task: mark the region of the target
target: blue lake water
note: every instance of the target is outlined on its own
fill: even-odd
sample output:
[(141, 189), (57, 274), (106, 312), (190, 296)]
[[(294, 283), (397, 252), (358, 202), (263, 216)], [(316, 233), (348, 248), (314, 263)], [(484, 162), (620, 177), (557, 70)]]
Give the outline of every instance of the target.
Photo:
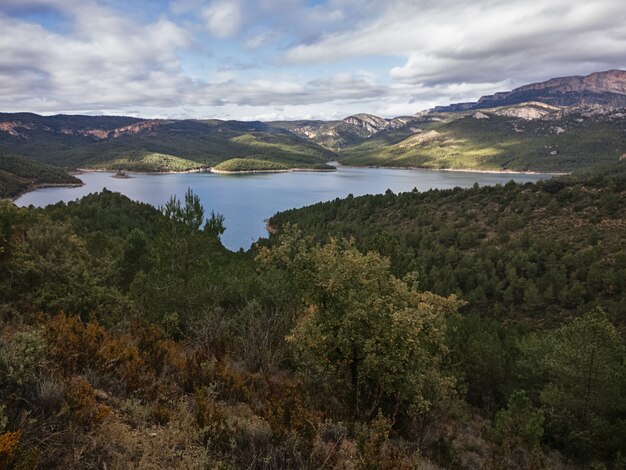
[(518, 182), (534, 182), (552, 175), (508, 174), (422, 170), (339, 167), (336, 172), (305, 172), (222, 175), (207, 173), (173, 174), (133, 174), (127, 179), (114, 178), (113, 173), (97, 172), (86, 173), (78, 176), (86, 185), (75, 188), (58, 187), (41, 189), (27, 193), (15, 201), (18, 206), (43, 206), (61, 201), (71, 201), (104, 188), (122, 193), (132, 199), (161, 207), (174, 194), (181, 199), (189, 187), (199, 196), (208, 216), (212, 210), (225, 216), (226, 231), (222, 236), (222, 243), (231, 250), (248, 249), (252, 243), (267, 235), (265, 221), (276, 212), (346, 196), (383, 193), (389, 188), (395, 193), (410, 191), (415, 188), (421, 191), (437, 188), (471, 187), (476, 181), (481, 185), (504, 184), (512, 179)]

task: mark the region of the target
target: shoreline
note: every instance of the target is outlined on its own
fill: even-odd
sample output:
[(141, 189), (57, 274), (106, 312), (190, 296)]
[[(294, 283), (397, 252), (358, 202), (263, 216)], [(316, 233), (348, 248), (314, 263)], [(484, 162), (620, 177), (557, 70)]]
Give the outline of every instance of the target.
[(82, 182), (80, 183), (44, 183), (34, 184), (25, 189), (21, 191), (16, 195), (8, 198), (7, 199), (14, 203), (18, 199), (27, 193), (41, 189), (49, 188), (64, 187), (72, 187), (70, 188), (78, 187), (82, 187), (86, 183)]
[(303, 168), (296, 168), (268, 170), (219, 170), (214, 168), (210, 168), (209, 173), (221, 174), (230, 175), (242, 174), (265, 173), (279, 173), (302, 172), (331, 172), (338, 171), (335, 169), (325, 169)]
[[(403, 170), (417, 170), (440, 171), (457, 172), (499, 174), (543, 175), (565, 176), (571, 174), (571, 172), (553, 172), (531, 171), (507, 170), (471, 169), (447, 168), (438, 168), (407, 166), (356, 165), (346, 165), (339, 162), (335, 162), (336, 169), (292, 168), (283, 169), (251, 170), (220, 170), (213, 167), (204, 167), (195, 169), (176, 171), (150, 171), (124, 170), (126, 174), (139, 174), (154, 175), (177, 174), (208, 173), (231, 175), (242, 174), (267, 173), (311, 172), (334, 172), (338, 167), (354, 168), (390, 169)], [(100, 169), (79, 168), (69, 174), (76, 175), (91, 172), (113, 173), (119, 170), (111, 169)]]
[[(209, 167), (204, 167), (187, 170), (173, 171), (150, 171), (128, 170), (121, 170), (127, 174), (145, 174), (149, 175), (152, 174), (156, 175), (167, 174), (179, 174), (202, 173), (209, 173), (212, 169)], [(115, 173), (120, 170), (116, 169), (102, 169), (78, 168), (73, 172), (69, 173), (73, 175), (78, 175), (86, 173), (94, 172), (105, 173)]]
[[(339, 162), (335, 162), (335, 168), (331, 169), (296, 168), (269, 170), (243, 170), (237, 171), (223, 170), (219, 170), (212, 167), (205, 167), (187, 170), (177, 171), (143, 171), (129, 170), (124, 172), (127, 174), (150, 175), (184, 174), (203, 173), (208, 173), (230, 175), (265, 173), (317, 172), (335, 172), (340, 167), (351, 168), (388, 169), (401, 170), (419, 170), (476, 173), (509, 175), (542, 175), (563, 176), (571, 174), (571, 172), (550, 172), (528, 171), (502, 170), (463, 169), (447, 168), (436, 168), (405, 166), (356, 165), (346, 165)], [(57, 187), (80, 187), (86, 184), (82, 182), (80, 183), (48, 183), (34, 184), (23, 190), (16, 195), (4, 199), (14, 202), (27, 193), (41, 189)], [(111, 169), (100, 169), (78, 168), (67, 173), (73, 176), (79, 176), (86, 173), (115, 173), (119, 170)], [(130, 178), (128, 176), (119, 178)]]
[(438, 171), (459, 172), (476, 173), (499, 174), (511, 174), (534, 175), (548, 175), (561, 176), (570, 175), (572, 172), (551, 172), (529, 171), (505, 170), (492, 170), (470, 169), (444, 168), (417, 167), (413, 166), (397, 166), (363, 165), (345, 165), (338, 162), (337, 167), (356, 168), (386, 169), (407, 170), (419, 170)]

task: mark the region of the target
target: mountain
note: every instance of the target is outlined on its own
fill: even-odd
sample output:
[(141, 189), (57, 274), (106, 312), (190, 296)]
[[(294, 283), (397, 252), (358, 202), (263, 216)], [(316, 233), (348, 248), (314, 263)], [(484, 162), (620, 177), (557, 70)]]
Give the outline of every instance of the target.
[(378, 133), (356, 145), (346, 148), (339, 152), (339, 160), (342, 164), (360, 166), (413, 167), (440, 169), (464, 169), (473, 170), (567, 172), (583, 168), (589, 168), (617, 161), (626, 154), (626, 115), (621, 112), (608, 112), (604, 114), (588, 114), (583, 111), (565, 111), (561, 108), (537, 102), (532, 102), (473, 111), (436, 113), (432, 112), (417, 116), (406, 126)]
[(45, 163), (67, 168), (113, 169), (144, 171), (179, 171), (213, 167), (226, 171), (286, 170), (296, 168), (329, 169), (327, 163), (333, 159), (349, 165), (362, 165), (521, 171), (570, 171), (615, 161), (626, 153), (626, 112), (626, 71), (612, 70), (581, 76), (556, 78), (483, 97), (477, 102), (438, 107), (430, 111), (391, 119), (363, 113), (332, 121), (308, 120), (268, 122), (251, 121), (141, 119), (115, 116), (42, 116), (28, 113), (0, 114), (0, 155), (20, 155)]
[(15, 154), (28, 157), (45, 163), (71, 168), (121, 169), (143, 171), (174, 171), (208, 167), (232, 158), (252, 158), (279, 164), (287, 168), (302, 167), (311, 168), (326, 167), (326, 162), (336, 158), (334, 153), (309, 140), (289, 131), (260, 122), (225, 121), (217, 120), (168, 120), (107, 116), (43, 116), (27, 113), (0, 113), (0, 155)]
[(388, 119), (365, 113), (359, 113), (337, 121), (280, 121), (269, 123), (274, 127), (286, 129), (302, 137), (310, 140), (332, 151), (338, 151), (363, 142), (373, 136), (383, 132), (405, 127), (416, 118), (409, 116), (404, 116)]
[(598, 72), (585, 76), (574, 76), (555, 78), (542, 82), (525, 85), (508, 92), (501, 92), (481, 97), (477, 102), (452, 104), (448, 106), (437, 106), (432, 110), (436, 112), (452, 112), (482, 109), (535, 101), (559, 107), (594, 108), (601, 110), (613, 110), (626, 108), (626, 71), (618, 70), (611, 70), (603, 72)]

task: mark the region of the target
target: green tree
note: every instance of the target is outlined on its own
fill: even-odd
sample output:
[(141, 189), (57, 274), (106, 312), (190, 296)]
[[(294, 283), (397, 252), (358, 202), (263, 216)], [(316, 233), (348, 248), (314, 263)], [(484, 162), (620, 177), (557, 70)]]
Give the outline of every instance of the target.
[(148, 241), (143, 231), (137, 228), (133, 228), (124, 242), (120, 259), (118, 261), (118, 267), (117, 272), (118, 278), (118, 282), (121, 288), (127, 292), (136, 274), (141, 270), (147, 271), (149, 267)]
[(539, 398), (546, 416), (546, 431), (558, 446), (580, 459), (600, 458), (605, 459), (626, 453), (626, 403), (623, 399), (626, 395), (626, 351), (624, 340), (602, 310), (596, 309), (554, 332), (545, 336), (540, 342), (533, 341), (534, 347), (525, 350), (534, 356), (535, 373), (543, 377), (544, 384), (540, 391)]
[(413, 278), (399, 279), (390, 274), (390, 262), (376, 253), (361, 254), (351, 242), (331, 240), (327, 245), (307, 247), (297, 231), (284, 235), (283, 243), (273, 250), (263, 250), (258, 258), (263, 262), (286, 266), (303, 301), (302, 312), (288, 340), (292, 346), (297, 367), (311, 383), (320, 383), (330, 386), (343, 395), (347, 405), (356, 415), (366, 419), (372, 419), (379, 409), (394, 416), (405, 410), (410, 417), (434, 411), (450, 395), (454, 380), (442, 371), (441, 364), (447, 354), (445, 340), (445, 318), (455, 313), (461, 302), (454, 297), (446, 298), (416, 290)]
[(181, 201), (174, 194), (161, 209), (164, 215), (173, 221), (183, 224), (193, 230), (198, 230), (201, 226), (204, 220), (204, 209), (200, 201), (199, 196), (195, 194), (189, 187), (184, 195), (184, 207)]
[(506, 447), (512, 447), (516, 445), (521, 445), (530, 449), (538, 447), (541, 438), (543, 434), (543, 426), (544, 418), (540, 410), (534, 408), (531, 401), (523, 390), (517, 390), (511, 394), (506, 409), (501, 410), (495, 415), (493, 432), (497, 442)]

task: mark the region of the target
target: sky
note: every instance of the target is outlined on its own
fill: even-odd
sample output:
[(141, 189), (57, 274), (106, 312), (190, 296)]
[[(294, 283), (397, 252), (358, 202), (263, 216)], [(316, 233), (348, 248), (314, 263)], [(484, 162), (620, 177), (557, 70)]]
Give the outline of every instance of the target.
[(626, 69), (626, 5), (624, 0), (491, 0), (477, 1), (443, 0), (0, 0), (0, 111), (48, 114), (110, 114), (160, 118), (209, 118), (246, 120), (339, 119), (361, 111), (385, 117), (410, 115), (437, 105), (477, 100), (480, 96), (559, 76), (580, 75), (611, 69)]

